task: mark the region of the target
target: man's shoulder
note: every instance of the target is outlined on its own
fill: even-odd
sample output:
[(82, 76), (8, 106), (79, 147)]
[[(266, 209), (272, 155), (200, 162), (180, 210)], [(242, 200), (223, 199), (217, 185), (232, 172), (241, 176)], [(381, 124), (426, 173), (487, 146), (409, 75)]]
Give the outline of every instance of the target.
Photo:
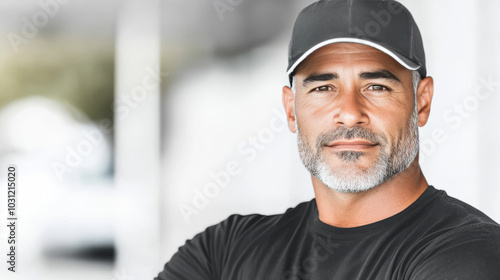
[[(438, 248), (440, 245), (460, 244), (474, 242), (481, 242), (494, 244), (500, 247), (500, 225), (484, 213), (467, 203), (448, 195), (443, 191), (439, 191), (438, 195), (435, 201), (431, 204), (430, 209), (423, 213), (427, 216), (426, 220), (423, 224), (430, 227), (427, 236), (435, 244), (434, 248)], [(459, 249), (461, 246), (450, 246)]]
[(418, 252), (411, 263), (418, 264), (414, 268), (412, 280), (429, 279), (500, 279), (500, 230), (500, 225), (478, 209), (458, 199), (449, 196), (443, 191), (439, 191), (438, 195), (431, 205), (431, 209), (426, 214), (426, 219), (429, 223), (424, 222), (421, 226), (429, 228), (423, 238), (413, 246)]
[(465, 224), (476, 223), (483, 224), (481, 223), (489, 224), (487, 223), (497, 224), (496, 222), (478, 209), (463, 201), (448, 195), (446, 191), (437, 189), (430, 185), (427, 191), (422, 195), (416, 203), (414, 203), (412, 212), (419, 216), (420, 220), (424, 220), (425, 222), (437, 224), (438, 226), (452, 228)]
[(419, 264), (413, 274), (415, 280), (444, 279), (500, 279), (500, 226), (497, 224), (479, 220), (455, 227), (432, 239), (424, 246), (422, 251), (415, 263)]

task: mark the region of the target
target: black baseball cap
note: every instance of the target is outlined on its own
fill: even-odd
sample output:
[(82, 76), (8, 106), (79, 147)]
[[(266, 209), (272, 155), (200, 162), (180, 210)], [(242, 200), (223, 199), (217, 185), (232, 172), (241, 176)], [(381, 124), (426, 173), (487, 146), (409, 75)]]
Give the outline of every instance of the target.
[(287, 74), (291, 82), (297, 66), (316, 50), (324, 46), (335, 43), (357, 43), (367, 45), (383, 52), (390, 56), (407, 69), (412, 70), (418, 70), (422, 78), (426, 77), (425, 54), (421, 34), (410, 12), (399, 2), (392, 0), (323, 0), (314, 3), (302, 10), (296, 19), (289, 47)]

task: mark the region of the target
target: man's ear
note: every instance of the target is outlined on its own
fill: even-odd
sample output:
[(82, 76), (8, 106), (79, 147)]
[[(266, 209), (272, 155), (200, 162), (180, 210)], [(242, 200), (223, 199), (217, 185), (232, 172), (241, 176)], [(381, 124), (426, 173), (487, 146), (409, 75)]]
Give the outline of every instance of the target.
[(434, 85), (432, 77), (427, 77), (422, 79), (417, 89), (417, 97), (418, 119), (418, 124), (420, 127), (424, 126), (427, 122), (430, 114), (431, 106), (434, 90)]
[(288, 126), (291, 132), (295, 133), (296, 131), (296, 121), (294, 111), (294, 94), (291, 88), (287, 86), (283, 86), (283, 93), (282, 100), (286, 115), (288, 124)]

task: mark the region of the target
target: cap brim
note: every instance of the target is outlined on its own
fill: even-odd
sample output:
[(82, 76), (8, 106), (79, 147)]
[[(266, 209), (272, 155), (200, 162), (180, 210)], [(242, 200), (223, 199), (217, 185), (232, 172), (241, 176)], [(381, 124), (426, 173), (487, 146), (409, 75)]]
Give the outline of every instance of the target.
[(407, 58), (380, 45), (371, 41), (361, 39), (357, 38), (337, 38), (333, 39), (327, 40), (318, 44), (311, 48), (302, 55), (290, 68), (287, 72), (287, 76), (293, 73), (298, 65), (306, 59), (310, 54), (324, 46), (336, 43), (354, 43), (366, 45), (374, 48), (390, 56), (391, 57), (407, 69), (410, 70), (417, 70), (421, 67)]

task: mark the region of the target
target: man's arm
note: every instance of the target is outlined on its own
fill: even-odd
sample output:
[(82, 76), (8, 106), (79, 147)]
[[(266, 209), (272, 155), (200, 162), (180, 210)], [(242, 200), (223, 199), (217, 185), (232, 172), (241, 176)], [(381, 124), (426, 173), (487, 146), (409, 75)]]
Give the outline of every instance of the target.
[(215, 279), (212, 270), (212, 265), (209, 250), (210, 239), (212, 228), (208, 228), (206, 231), (197, 235), (192, 239), (187, 241), (173, 256), (171, 260), (165, 264), (164, 269), (155, 280), (187, 280), (191, 279), (210, 280)]
[(204, 232), (200, 233), (180, 247), (177, 253), (175, 253), (170, 261), (164, 265), (164, 269), (155, 280), (219, 280), (226, 260), (228, 248), (239, 233), (238, 227), (241, 215), (233, 215), (224, 221), (216, 225), (207, 228)]

